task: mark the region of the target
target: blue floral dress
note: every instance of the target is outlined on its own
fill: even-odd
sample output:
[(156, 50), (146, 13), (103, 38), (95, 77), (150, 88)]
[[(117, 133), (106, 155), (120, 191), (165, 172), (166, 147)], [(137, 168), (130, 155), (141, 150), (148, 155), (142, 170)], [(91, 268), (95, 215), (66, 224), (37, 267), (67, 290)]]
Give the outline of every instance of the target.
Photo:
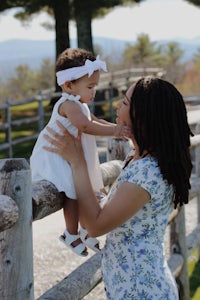
[(105, 286), (107, 299), (116, 300), (178, 300), (178, 295), (176, 283), (168, 267), (164, 251), (164, 236), (172, 206), (173, 189), (163, 178), (155, 158), (147, 157), (129, 163), (122, 171), (114, 186), (111, 190), (108, 196), (108, 201), (123, 182), (128, 182), (136, 184), (144, 188), (152, 196), (146, 205), (122, 225), (109, 233), (106, 238), (106, 243), (102, 253), (102, 267), (103, 279)]

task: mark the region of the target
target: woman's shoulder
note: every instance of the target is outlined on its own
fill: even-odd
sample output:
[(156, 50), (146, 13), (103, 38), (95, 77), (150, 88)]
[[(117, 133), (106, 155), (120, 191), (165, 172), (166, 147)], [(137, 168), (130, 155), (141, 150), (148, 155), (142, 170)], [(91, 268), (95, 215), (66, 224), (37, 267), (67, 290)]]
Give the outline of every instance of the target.
[(124, 172), (123, 176), (127, 177), (131, 181), (135, 182), (138, 181), (138, 182), (142, 181), (146, 181), (150, 179), (150, 178), (153, 180), (162, 180), (162, 175), (160, 169), (158, 165), (157, 159), (153, 157), (145, 157), (140, 159), (134, 160), (134, 159), (124, 168)]
[(147, 157), (133, 161), (125, 168), (121, 178), (122, 181), (124, 181), (136, 184), (142, 187), (146, 190), (151, 194), (159, 187), (161, 188), (161, 185), (164, 189), (168, 186), (166, 181), (164, 180), (156, 158), (152, 157)]

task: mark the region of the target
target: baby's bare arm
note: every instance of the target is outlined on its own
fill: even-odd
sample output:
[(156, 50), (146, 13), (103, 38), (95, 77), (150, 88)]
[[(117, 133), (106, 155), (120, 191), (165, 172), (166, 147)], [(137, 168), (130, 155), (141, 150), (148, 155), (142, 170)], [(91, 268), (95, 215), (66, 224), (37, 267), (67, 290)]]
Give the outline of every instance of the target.
[(68, 118), (72, 124), (76, 127), (82, 132), (87, 133), (92, 135), (107, 136), (125, 137), (129, 137), (129, 131), (130, 131), (128, 127), (123, 125), (118, 125), (107, 121), (102, 119), (99, 119), (93, 115), (91, 115), (91, 120), (88, 119), (83, 113), (80, 107), (80, 106), (75, 103), (70, 101), (66, 101), (61, 105), (59, 109), (59, 113), (63, 116)]

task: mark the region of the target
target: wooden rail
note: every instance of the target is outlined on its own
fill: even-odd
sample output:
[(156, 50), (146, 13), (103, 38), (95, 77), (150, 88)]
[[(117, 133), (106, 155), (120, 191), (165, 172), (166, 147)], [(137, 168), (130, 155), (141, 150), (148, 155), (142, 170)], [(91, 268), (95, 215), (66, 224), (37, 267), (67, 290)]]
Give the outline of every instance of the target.
[[(53, 93), (49, 94), (41, 94), (34, 97), (33, 98), (20, 101), (17, 102), (7, 101), (4, 104), (0, 104), (0, 115), (3, 117), (0, 123), (0, 132), (5, 134), (5, 139), (0, 145), (0, 151), (4, 153), (6, 158), (13, 158), (13, 147), (17, 145), (25, 143), (29, 141), (35, 141), (37, 138), (40, 132), (43, 128), (45, 124), (45, 118), (49, 118), (51, 114), (51, 111), (45, 112), (44, 106), (44, 102), (47, 101), (50, 103), (50, 98), (61, 96), (61, 93)], [(31, 104), (32, 102), (37, 106), (37, 111), (36, 115), (28, 117), (23, 117), (23, 112), (18, 120), (14, 120), (13, 117), (14, 113), (12, 111), (12, 107), (20, 107), (26, 104)], [(34, 123), (37, 123), (36, 131), (32, 134), (18, 138), (13, 139), (12, 134), (15, 128), (20, 126), (29, 124), (30, 126)], [(116, 99), (116, 97), (112, 97), (112, 98), (96, 102), (90, 103), (90, 108), (91, 112), (95, 113), (95, 109), (104, 105), (107, 104), (109, 108), (108, 109), (111, 118), (114, 117), (113, 103)]]
[[(45, 124), (45, 117), (49, 118), (52, 112), (45, 112), (44, 105), (44, 101), (50, 101), (54, 97), (59, 97), (62, 93), (55, 93), (49, 92), (47, 93), (41, 93), (32, 98), (16, 102), (8, 101), (4, 104), (0, 104), (0, 115), (3, 115), (4, 117), (0, 123), (0, 132), (5, 133), (5, 139), (0, 145), (0, 151), (7, 154), (4, 156), (7, 158), (13, 158), (13, 147), (17, 145), (25, 143), (29, 141), (35, 141), (37, 138), (39, 133), (43, 128)], [(104, 105), (108, 106), (109, 115), (111, 116), (111, 120), (115, 122), (115, 114), (113, 106), (113, 102), (119, 98), (118, 96), (114, 96), (113, 91), (113, 85), (108, 86), (108, 87), (98, 101), (95, 101), (90, 104), (90, 108), (91, 112), (95, 113), (95, 110), (102, 107)], [(31, 103), (36, 104), (37, 108), (37, 113), (35, 116), (27, 117), (23, 117), (23, 113), (19, 119), (15, 120), (13, 118), (12, 108), (26, 104), (30, 104)], [(36, 131), (32, 134), (25, 136), (19, 138), (13, 139), (12, 134), (14, 126), (15, 127), (28, 124), (30, 125), (37, 122), (37, 127)], [(200, 110), (188, 110), (188, 116), (191, 127), (200, 121)], [(189, 105), (195, 105), (200, 104), (200, 95), (185, 96), (185, 102)], [(116, 72), (115, 79), (119, 77), (123, 71), (119, 72)], [(104, 78), (113, 78), (110, 74), (104, 74)], [(147, 67), (146, 71), (147, 73), (151, 71), (151, 69)], [(161, 71), (160, 69), (156, 69), (153, 71), (157, 72)], [(136, 70), (134, 72), (141, 73), (141, 70)], [(104, 117), (102, 114), (98, 117)], [(128, 85), (127, 81), (126, 88)], [(129, 76), (128, 79), (131, 80)]]
[[(19, 300), (23, 299), (34, 300), (33, 273), (32, 222), (45, 217), (53, 213), (62, 208), (63, 202), (62, 194), (58, 192), (52, 184), (46, 181), (41, 181), (32, 186), (31, 182), (29, 165), (25, 159), (2, 159), (0, 163), (0, 231), (0, 299), (5, 300)], [(189, 300), (189, 284), (187, 268), (187, 259), (194, 249), (200, 245), (200, 224), (197, 224), (194, 230), (189, 236), (185, 237), (185, 225), (184, 206), (179, 209), (172, 212), (169, 223), (172, 227), (171, 250), (171, 255), (168, 262), (174, 276), (179, 284), (180, 292), (180, 299)], [(71, 300), (81, 299), (87, 294), (102, 280), (100, 267), (101, 259), (100, 253), (95, 255), (79, 267), (66, 278), (40, 296), (40, 300), (48, 299)], [(106, 186), (110, 186), (121, 171), (122, 160), (112, 160), (105, 163), (101, 164), (101, 168), (104, 184)], [(200, 176), (198, 167), (200, 158), (197, 150), (196, 160), (197, 164), (196, 169), (197, 173), (193, 174), (191, 181), (192, 188), (190, 192), (190, 200), (200, 196)], [(191, 138), (192, 148), (199, 149), (200, 145), (200, 134), (194, 138)], [(108, 154), (112, 156), (112, 150)]]

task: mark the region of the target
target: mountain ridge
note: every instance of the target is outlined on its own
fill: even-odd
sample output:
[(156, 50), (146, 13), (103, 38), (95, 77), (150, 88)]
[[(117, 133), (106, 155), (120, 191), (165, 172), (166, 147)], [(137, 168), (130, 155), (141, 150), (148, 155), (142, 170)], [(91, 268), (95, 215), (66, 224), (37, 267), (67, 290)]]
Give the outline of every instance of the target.
[[(34, 69), (39, 68), (41, 63), (44, 58), (48, 58), (54, 60), (55, 56), (55, 40), (49, 40), (46, 41), (42, 40), (34, 40), (14, 39), (12, 40), (0, 41), (0, 76), (6, 78), (12, 74), (13, 74), (16, 67), (21, 64), (27, 64), (29, 67)], [(94, 44), (99, 45), (103, 52), (105, 57), (112, 57), (112, 62), (119, 61), (122, 53), (127, 44), (134, 45), (135, 41), (122, 40), (112, 39), (101, 37), (94, 37)], [(180, 44), (178, 45), (183, 49), (184, 53), (182, 61), (190, 60), (200, 47), (200, 36), (195, 38), (189, 39), (178, 38), (174, 41)], [(164, 45), (175, 40), (165, 40), (154, 41), (159, 45)], [(76, 40), (71, 40), (71, 47), (77, 47)]]

